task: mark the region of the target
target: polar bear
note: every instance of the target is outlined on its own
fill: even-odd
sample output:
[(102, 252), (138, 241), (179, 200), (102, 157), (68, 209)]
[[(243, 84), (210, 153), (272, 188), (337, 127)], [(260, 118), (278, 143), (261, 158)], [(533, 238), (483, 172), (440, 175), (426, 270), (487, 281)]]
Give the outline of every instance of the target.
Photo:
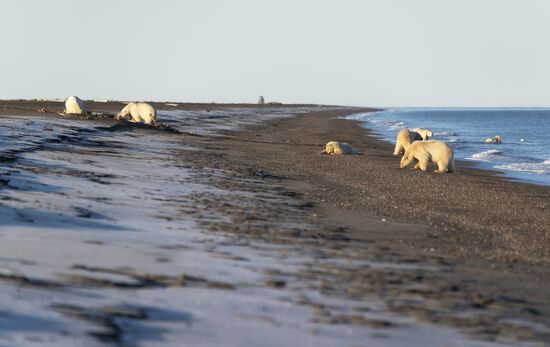
[(420, 134), (420, 135), (425, 142), (427, 140), (431, 137), (433, 137), (433, 132), (429, 130), (425, 129), (415, 128), (416, 129), (412, 129), (412, 131), (417, 133)]
[(501, 136), (497, 135), (493, 138), (488, 138), (483, 142), (487, 143), (496, 144), (501, 144), (502, 142)]
[(64, 111), (60, 114), (64, 115), (69, 114), (74, 114), (81, 115), (86, 113), (85, 106), (84, 102), (79, 98), (76, 96), (71, 96), (66, 99)]
[(360, 154), (357, 150), (347, 143), (343, 143), (334, 141), (331, 141), (326, 144), (325, 149), (324, 151), (320, 152), (320, 154), (349, 155), (356, 155)]
[(397, 156), (404, 153), (406, 149), (412, 142), (417, 141), (421, 141), (422, 137), (419, 133), (405, 129), (403, 129), (398, 132), (396, 139), (396, 143), (393, 155)]
[(452, 148), (447, 144), (441, 141), (433, 140), (429, 141), (418, 141), (411, 144), (406, 150), (400, 162), (400, 168), (404, 168), (414, 160), (416, 161), (415, 170), (419, 169), (425, 172), (430, 161), (437, 164), (439, 169), (434, 172), (442, 173), (455, 171), (454, 158), (454, 153)]
[(156, 111), (150, 104), (146, 103), (135, 103), (131, 102), (124, 107), (116, 116), (115, 119), (119, 120), (122, 119), (127, 119), (131, 122), (142, 123), (149, 125), (157, 125), (156, 118)]

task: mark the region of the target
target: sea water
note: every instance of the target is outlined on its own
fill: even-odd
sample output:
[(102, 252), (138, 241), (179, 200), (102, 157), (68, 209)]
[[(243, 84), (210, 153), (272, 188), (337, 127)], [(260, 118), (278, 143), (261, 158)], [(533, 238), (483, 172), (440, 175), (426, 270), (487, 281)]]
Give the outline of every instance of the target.
[[(348, 117), (363, 121), (365, 127), (372, 129), (384, 140), (394, 142), (399, 129), (425, 128), (433, 131), (434, 135), (432, 139), (446, 141), (454, 150), (456, 158), (477, 163), (479, 168), (499, 170), (506, 177), (543, 185), (550, 185), (550, 109), (534, 108), (475, 109), (471, 108), (462, 109), (448, 108), (397, 108), (371, 113), (362, 113)], [(494, 137), (499, 134), (502, 138), (502, 144), (484, 144), (485, 139)]]

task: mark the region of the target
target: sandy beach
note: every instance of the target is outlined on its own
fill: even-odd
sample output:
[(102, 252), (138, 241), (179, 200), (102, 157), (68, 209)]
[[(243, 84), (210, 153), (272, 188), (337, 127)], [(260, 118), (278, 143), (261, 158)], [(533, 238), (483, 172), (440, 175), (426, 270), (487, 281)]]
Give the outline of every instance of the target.
[[(476, 169), (466, 162), (457, 162), (457, 173), (445, 174), (399, 169), (399, 158), (392, 157), (393, 145), (378, 140), (358, 123), (340, 117), (372, 109), (307, 105), (256, 106), (231, 104), (154, 104), (160, 111), (161, 129), (117, 124), (111, 117), (124, 104), (88, 102), (95, 115), (78, 118), (78, 134), (65, 134), (37, 149), (37, 157), (14, 156), (2, 158), (11, 175), (3, 175), (3, 207), (16, 210), (13, 223), (7, 213), (0, 229), (3, 244), (11, 249), (3, 253), (0, 283), (7, 294), (11, 289), (38, 290), (54, 298), (43, 306), (71, 321), (85, 322), (79, 328), (96, 342), (124, 345), (131, 335), (137, 345), (177, 345), (178, 339), (211, 346), (223, 341), (223, 333), (237, 328), (226, 321), (235, 316), (234, 307), (215, 311), (231, 301), (259, 309), (238, 314), (251, 327), (226, 345), (253, 345), (263, 340), (253, 334), (260, 324), (272, 345), (285, 342), (275, 338), (284, 330), (292, 341), (303, 341), (302, 345), (411, 345), (487, 346), (532, 344), (542, 346), (550, 342), (550, 297), (547, 290), (550, 279), (550, 188), (505, 180), (498, 173)], [(51, 177), (49, 183), (62, 186), (63, 175), (87, 179), (77, 187), (84, 196), (99, 188), (124, 190), (137, 197), (135, 202), (106, 201), (96, 197), (93, 207), (75, 208), (81, 193), (65, 193), (73, 214), (51, 222), (51, 234), (63, 239), (61, 245), (41, 243), (43, 230), (27, 231), (40, 222), (34, 213), (44, 207), (56, 190), (28, 187), (26, 172)], [(62, 103), (37, 101), (1, 101), (0, 117), (66, 119), (55, 114), (62, 110)], [(191, 313), (187, 316), (151, 308), (167, 293), (152, 294), (151, 288), (167, 290)], [(136, 170), (147, 165), (163, 168), (159, 178), (149, 177), (150, 171), (133, 173), (122, 167), (106, 175), (94, 175), (112, 164), (123, 161), (121, 154), (127, 155)], [(329, 140), (349, 142), (363, 154), (339, 157), (318, 154)], [(52, 294), (52, 287), (86, 291), (86, 296), (105, 295), (105, 299), (78, 305), (74, 294)], [(218, 315), (227, 325), (208, 340), (205, 326)], [(186, 300), (187, 290), (199, 292), (211, 306), (201, 306)], [(151, 206), (159, 209), (131, 214), (129, 210), (153, 195)], [(78, 244), (78, 248), (42, 265), (43, 256)], [(234, 112), (235, 117), (251, 112), (236, 120), (237, 126), (225, 128), (222, 112)], [(121, 232), (62, 232), (67, 228), (107, 230), (112, 225), (120, 228)], [(88, 168), (62, 172), (51, 169), (77, 162)], [(169, 323), (152, 328), (145, 322), (156, 314)], [(211, 118), (213, 132), (199, 126), (215, 111), (221, 114)], [(201, 115), (178, 124), (179, 112)], [(145, 224), (145, 230), (168, 231), (158, 237), (137, 231)], [(152, 341), (137, 332), (145, 325), (155, 337)], [(99, 131), (95, 139), (84, 136), (87, 125)], [(151, 219), (125, 223), (140, 214), (151, 214)], [(113, 261), (100, 257), (111, 252), (122, 252)], [(155, 184), (145, 191), (135, 178)], [(48, 167), (31, 162), (39, 158), (49, 158)], [(278, 312), (282, 302), (297, 313)], [(113, 220), (112, 208), (120, 209), (121, 221)], [(21, 252), (31, 243), (37, 252)], [(245, 298), (257, 298), (262, 304), (246, 302)], [(186, 333), (178, 326), (182, 321), (190, 330)], [(122, 233), (131, 226), (137, 233)], [(190, 236), (183, 237), (180, 230), (188, 230)], [(6, 329), (5, 334), (24, 330)]]

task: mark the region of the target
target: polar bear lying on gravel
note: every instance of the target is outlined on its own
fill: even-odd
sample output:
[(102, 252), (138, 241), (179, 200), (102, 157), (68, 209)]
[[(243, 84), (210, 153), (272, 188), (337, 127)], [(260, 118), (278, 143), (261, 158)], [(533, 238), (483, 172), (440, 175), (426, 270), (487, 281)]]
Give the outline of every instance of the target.
[(407, 148), (412, 142), (417, 141), (421, 141), (422, 137), (419, 133), (407, 130), (408, 129), (401, 129), (397, 135), (396, 139), (396, 143), (393, 155), (397, 156), (404, 153)]
[(334, 141), (332, 141), (327, 143), (324, 151), (320, 152), (320, 154), (349, 155), (356, 155), (360, 154), (357, 150), (347, 143), (342, 143)]
[(455, 172), (454, 157), (454, 153), (452, 148), (444, 142), (430, 140), (432, 141), (418, 141), (411, 144), (406, 150), (400, 162), (400, 168), (403, 168), (410, 164), (413, 160), (416, 160), (415, 170), (419, 169), (423, 171), (427, 169), (429, 162), (437, 163), (439, 169), (434, 171), (440, 173), (451, 172)]
[(431, 137), (433, 137), (433, 132), (429, 130), (425, 129), (415, 128), (416, 129), (412, 129), (412, 131), (417, 133), (420, 134), (420, 135), (425, 142), (427, 140)]
[(140, 123), (144, 123), (148, 125), (157, 125), (156, 118), (156, 111), (150, 104), (144, 103), (135, 103), (131, 102), (124, 107), (116, 116), (115, 119), (119, 120), (122, 119), (126, 119), (131, 122)]
[(65, 106), (64, 111), (59, 114), (63, 115), (70, 114), (74, 114), (81, 115), (86, 113), (85, 109), (85, 105), (83, 101), (79, 98), (76, 96), (69, 96), (65, 102)]

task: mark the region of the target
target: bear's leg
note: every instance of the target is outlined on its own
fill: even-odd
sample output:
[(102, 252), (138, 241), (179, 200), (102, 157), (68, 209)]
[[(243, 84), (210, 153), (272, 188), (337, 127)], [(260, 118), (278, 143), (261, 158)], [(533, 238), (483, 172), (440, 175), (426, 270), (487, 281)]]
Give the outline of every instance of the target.
[(420, 152), (422, 153), (418, 153), (415, 157), (418, 161), (418, 166), (422, 171), (426, 171), (428, 166), (429, 160), (429, 155), (428, 153)]
[(456, 168), (455, 170), (454, 159), (451, 159), (448, 164), (448, 172), (452, 173), (455, 172)]
[(420, 165), (419, 161), (415, 159), (416, 163), (414, 167), (413, 166), (413, 170), (417, 170), (420, 169)]
[(434, 170), (434, 172), (439, 173), (444, 173), (448, 172), (448, 163), (442, 160), (441, 160), (437, 162), (438, 168), (437, 170)]
[(130, 122), (133, 122), (138, 123), (142, 122), (142, 119), (138, 111), (134, 109), (132, 109), (131, 111), (130, 109), (130, 114), (131, 118)]
[(404, 146), (400, 144), (396, 144), (393, 155), (396, 156), (400, 155), (402, 150), (405, 149), (402, 147)]
[(419, 167), (421, 171), (426, 171), (428, 166), (428, 161), (426, 160), (424, 161), (419, 161)]

